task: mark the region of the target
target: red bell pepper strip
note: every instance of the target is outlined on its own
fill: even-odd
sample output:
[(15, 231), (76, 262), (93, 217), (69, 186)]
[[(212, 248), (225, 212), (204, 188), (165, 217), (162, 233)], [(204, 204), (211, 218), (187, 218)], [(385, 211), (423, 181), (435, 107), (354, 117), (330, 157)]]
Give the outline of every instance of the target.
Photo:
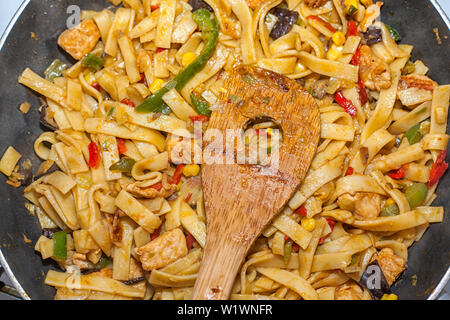
[[(333, 231), (336, 223), (336, 221), (330, 218), (326, 218), (326, 220), (329, 225), (331, 229), (331, 231)], [(326, 240), (329, 235), (327, 235), (325, 236), (321, 238), (320, 237), (319, 244), (321, 244)]]
[(189, 232), (186, 237), (186, 243), (188, 250), (192, 249), (195, 239), (194, 238)]
[(158, 48), (156, 51), (156, 53), (159, 53), (164, 51), (168, 49), (162, 48)]
[(88, 147), (89, 153), (89, 164), (88, 162), (89, 167), (94, 168), (94, 169), (99, 167), (100, 161), (100, 155), (98, 146), (93, 142), (91, 142)]
[(361, 78), (359, 78), (358, 83), (358, 91), (361, 104), (362, 105), (363, 105), (368, 102), (369, 99), (368, 96), (366, 88)]
[(448, 167), (448, 163), (445, 162), (446, 154), (447, 154), (447, 150), (442, 150), (439, 154), (435, 162), (432, 167), (431, 171), (430, 172), (430, 178), (428, 183), (428, 187), (431, 187), (435, 185), (446, 171)]
[(91, 84), (92, 87), (98, 91), (100, 91), (100, 85), (96, 82), (95, 82)]
[(351, 20), (349, 21), (348, 22), (348, 30), (346, 35), (347, 39), (349, 36), (356, 36), (358, 35), (357, 26), (356, 22)]
[(328, 29), (333, 33), (337, 31), (333, 26), (321, 18), (315, 15), (311, 15), (306, 18), (309, 19), (317, 21), (321, 23)]
[(338, 91), (335, 95), (335, 100), (340, 106), (344, 108), (347, 113), (353, 117), (356, 116), (357, 112), (357, 110), (356, 108), (351, 101), (345, 98), (341, 91)]
[(135, 105), (130, 99), (126, 98), (122, 100), (121, 103), (124, 104), (125, 104), (133, 108), (135, 108)]
[(349, 166), (346, 171), (345, 176), (352, 175), (354, 172), (354, 168), (350, 166)]
[(188, 203), (192, 197), (192, 193), (189, 193), (185, 199), (185, 202)]
[(405, 172), (403, 168), (401, 166), (399, 169), (391, 171), (391, 173), (389, 173), (389, 177), (391, 177), (393, 179), (400, 179), (404, 178), (405, 174)]
[(302, 206), (301, 206), (294, 211), (294, 213), (295, 213), (301, 216), (306, 217), (307, 215), (307, 211), (305, 207), (304, 206), (303, 204)]
[(354, 54), (350, 63), (351, 65), (358, 66), (360, 62), (361, 52), (361, 46), (358, 46), (358, 47)]
[(152, 12), (158, 9), (159, 9), (160, 5), (159, 3), (155, 5), (151, 5), (151, 10)]
[(154, 232), (151, 236), (151, 241), (152, 241), (160, 236), (161, 228), (160, 226), (158, 229), (154, 231)]
[(162, 182), (158, 183), (150, 187), (158, 191), (161, 191), (163, 187), (162, 183), (160, 183)]
[(169, 181), (170, 184), (172, 184), (179, 185), (177, 184), (181, 181), (181, 177), (182, 173), (184, 167), (183, 164), (179, 164), (177, 167), (173, 176)]
[(193, 116), (190, 116), (189, 119), (193, 122), (199, 121), (203, 122), (207, 122), (209, 121), (209, 117), (205, 115), (197, 115)]
[(119, 155), (120, 156), (126, 152), (127, 150), (126, 143), (125, 145), (125, 140), (120, 138), (117, 138), (117, 143)]
[(292, 245), (292, 251), (294, 252), (298, 252), (300, 248), (300, 246), (296, 243), (294, 242)]

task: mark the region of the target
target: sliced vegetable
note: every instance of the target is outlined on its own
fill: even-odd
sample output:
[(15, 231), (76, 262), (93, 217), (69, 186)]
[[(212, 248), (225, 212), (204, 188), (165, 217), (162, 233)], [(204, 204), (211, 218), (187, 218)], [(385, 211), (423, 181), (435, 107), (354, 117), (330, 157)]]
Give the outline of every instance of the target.
[(287, 239), (289, 240), (285, 241), (284, 250), (284, 261), (285, 265), (288, 265), (290, 259), (292, 254), (292, 247), (293, 241), (291, 239)]
[(292, 11), (286, 8), (276, 7), (269, 12), (274, 15), (278, 18), (278, 19), (270, 33), (270, 37), (275, 40), (288, 33), (292, 28), (299, 18), (299, 13), (295, 11)]
[(361, 78), (359, 78), (358, 83), (358, 91), (361, 104), (362, 105), (363, 105), (369, 101), (368, 94), (365, 86)]
[(411, 209), (413, 209), (423, 204), (426, 198), (428, 193), (428, 189), (426, 184), (422, 183), (414, 183), (405, 188), (405, 196), (407, 200), (409, 203)]
[(162, 88), (136, 108), (136, 111), (141, 113), (158, 112), (163, 112), (164, 106), (162, 99), (165, 94), (174, 88), (179, 91), (199, 72), (202, 70), (214, 52), (217, 44), (219, 30), (218, 23), (213, 13), (210, 12), (204, 9), (199, 9), (193, 13), (193, 19), (198, 24), (202, 34), (202, 36), (205, 41), (205, 45), (197, 59), (177, 75), (174, 79), (170, 81)]
[(49, 107), (47, 103), (44, 99), (40, 99), (41, 103), (41, 107), (39, 108), (40, 118), (39, 120), (42, 127), (47, 130), (54, 131), (58, 130), (57, 124), (51, 116), (51, 112), (47, 112), (49, 111), (48, 109)]
[(107, 257), (103, 255), (102, 256), (99, 261), (98, 260), (97, 266), (101, 269), (105, 268), (111, 264), (112, 264), (112, 260)]
[(407, 139), (410, 145), (416, 144), (417, 143), (421, 140), (423, 136), (420, 130), (420, 123), (417, 124), (406, 131), (405, 136)]
[(363, 32), (367, 45), (372, 45), (382, 41), (382, 34), (381, 29), (377, 28), (373, 26), (370, 26), (364, 34)]
[(202, 122), (207, 122), (209, 121), (209, 117), (204, 115), (197, 115), (193, 116), (190, 116), (189, 119), (193, 122), (199, 121)]
[(58, 260), (64, 261), (67, 257), (67, 232), (65, 231), (61, 231), (53, 234), (54, 246), (54, 250), (53, 257)]
[(117, 144), (118, 148), (119, 156), (123, 155), (127, 150), (126, 144), (124, 139), (118, 138), (117, 139)]
[(343, 107), (346, 112), (353, 117), (356, 116), (357, 112), (357, 110), (356, 108), (351, 101), (345, 98), (341, 91), (338, 91), (335, 95), (335, 101), (342, 107)]
[(303, 204), (302, 206), (301, 206), (294, 211), (294, 213), (295, 213), (301, 216), (306, 217), (307, 215), (307, 211), (305, 207), (304, 206)]
[(393, 179), (400, 179), (404, 178), (405, 174), (405, 172), (403, 168), (401, 166), (399, 169), (391, 171), (391, 173), (389, 173), (389, 177), (391, 177)]
[(188, 250), (192, 249), (195, 239), (194, 238), (190, 233), (187, 233), (186, 238), (186, 243)]
[(346, 171), (345, 176), (352, 175), (354, 172), (354, 168), (350, 166), (349, 166)]
[(347, 39), (349, 36), (356, 36), (358, 35), (357, 26), (356, 22), (352, 20), (351, 20), (349, 21), (348, 22), (348, 30), (346, 35)]
[(405, 64), (405, 65), (403, 69), (402, 70), (402, 75), (407, 75), (413, 73), (415, 70), (415, 64), (413, 62), (409, 61)]
[(135, 108), (135, 105), (130, 99), (126, 98), (122, 100), (121, 103), (129, 106), (133, 108)]
[(192, 7), (192, 12), (194, 12), (200, 9), (204, 9), (210, 11), (210, 12), (214, 12), (213, 10), (205, 1), (201, 0), (189, 0), (189, 2), (188, 2)]
[(119, 161), (111, 166), (109, 169), (112, 171), (127, 173), (129, 173), (133, 170), (132, 169), (136, 162), (134, 159), (124, 157)]
[(44, 71), (45, 79), (53, 82), (54, 79), (63, 75), (63, 71), (69, 67), (65, 64), (58, 59), (57, 59), (52, 62), (48, 68)]
[(314, 20), (321, 23), (322, 24), (328, 29), (332, 32), (336, 32), (337, 30), (330, 24), (321, 18), (315, 15), (311, 15), (307, 17), (307, 19)]
[(365, 270), (360, 279), (359, 284), (366, 288), (374, 299), (378, 299), (382, 298), (384, 294), (390, 294), (391, 290), (389, 285), (383, 272), (377, 260), (375, 260), (368, 264)]
[(158, 191), (161, 191), (163, 187), (163, 185), (160, 181), (160, 183), (158, 183), (150, 187)]
[(103, 69), (105, 61), (104, 60), (104, 59), (96, 55), (92, 54), (88, 54), (82, 61), (82, 63), (81, 63), (83, 67), (90, 68), (91, 70), (96, 72), (102, 69)]
[(386, 26), (394, 40), (397, 42), (401, 41), (402, 38), (401, 37), (398, 31), (392, 27), (391, 27), (387, 25)]
[(445, 162), (445, 161), (447, 150), (442, 150), (439, 154), (437, 158), (435, 163), (434, 163), (430, 172), (430, 178), (428, 183), (428, 187), (431, 187), (435, 185), (446, 171), (448, 167), (448, 163)]
[(204, 115), (210, 117), (212, 112), (210, 109), (210, 107), (209, 103), (205, 100), (198, 97), (197, 96), (195, 93), (191, 93), (191, 100), (194, 107), (199, 114)]
[(352, 65), (358, 66), (360, 64), (361, 50), (361, 46), (358, 46), (358, 47), (353, 56), (350, 63)]
[(176, 169), (174, 174), (170, 180), (169, 181), (170, 184), (174, 184), (176, 185), (181, 181), (181, 177), (183, 170), (184, 167), (183, 164), (179, 164)]
[(88, 150), (89, 148), (89, 164), (88, 162), (89, 167), (94, 168), (98, 168), (98, 167), (100, 163), (100, 155), (98, 145), (93, 142), (92, 141), (89, 145)]
[(399, 214), (399, 209), (397, 205), (392, 199), (388, 199), (386, 202), (384, 207), (380, 214), (380, 216), (384, 217), (395, 216)]

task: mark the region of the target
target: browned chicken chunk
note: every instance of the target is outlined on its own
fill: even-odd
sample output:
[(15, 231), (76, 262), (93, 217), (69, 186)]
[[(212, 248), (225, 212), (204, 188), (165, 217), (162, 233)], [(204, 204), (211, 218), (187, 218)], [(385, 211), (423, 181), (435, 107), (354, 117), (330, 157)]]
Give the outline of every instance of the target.
[(432, 80), (428, 77), (423, 75), (413, 74), (409, 74), (411, 75), (402, 76), (400, 81), (399, 86), (402, 89), (414, 87), (430, 91), (435, 90), (433, 89), (439, 85), (436, 82)]
[(406, 264), (405, 260), (398, 256), (394, 254), (393, 250), (389, 248), (384, 248), (372, 257), (371, 261), (377, 260), (390, 286), (396, 279), (406, 268)]
[(164, 233), (154, 240), (142, 247), (135, 249), (136, 254), (138, 255), (144, 269), (144, 270), (148, 271), (161, 268), (185, 256), (188, 251), (186, 243), (186, 239), (182, 231), (178, 228)]
[(79, 25), (71, 29), (64, 31), (60, 36), (58, 40), (58, 45), (73, 57), (77, 60), (81, 60), (82, 58), (93, 50), (97, 44), (99, 40), (101, 35), (99, 30), (97, 26), (93, 20), (89, 19), (84, 21)]
[(336, 288), (335, 295), (335, 299), (338, 300), (362, 300), (363, 295), (363, 291), (362, 290), (357, 284), (349, 282), (346, 283), (337, 287)]
[(372, 90), (379, 90), (389, 88), (391, 85), (391, 75), (390, 70), (388, 64), (373, 54), (371, 48), (366, 45), (361, 46), (360, 71), (360, 75), (363, 82), (366, 87)]
[(362, 192), (358, 192), (354, 194), (356, 195), (345, 194), (339, 197), (337, 202), (340, 208), (346, 210), (353, 211), (355, 215), (359, 218), (366, 220), (373, 219), (379, 216), (381, 209), (381, 204), (382, 200), (381, 196), (375, 193)]

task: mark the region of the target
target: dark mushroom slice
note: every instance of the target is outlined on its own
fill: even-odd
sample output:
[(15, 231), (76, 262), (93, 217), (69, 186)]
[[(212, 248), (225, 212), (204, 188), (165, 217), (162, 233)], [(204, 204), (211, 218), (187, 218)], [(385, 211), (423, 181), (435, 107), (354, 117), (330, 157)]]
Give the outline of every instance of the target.
[(50, 131), (54, 131), (58, 130), (57, 124), (56, 123), (53, 118), (50, 117), (49, 111), (48, 109), (49, 107), (46, 101), (42, 98), (40, 99), (41, 105), (40, 109), (39, 107), (40, 117), (40, 123), (45, 130)]
[(377, 260), (375, 260), (368, 264), (359, 282), (359, 284), (368, 290), (371, 295), (373, 299), (380, 299), (385, 294), (391, 294), (391, 289), (385, 276)]
[(373, 26), (370, 26), (365, 33), (363, 33), (365, 40), (367, 45), (372, 45), (382, 41), (382, 34), (381, 30)]
[(193, 8), (192, 11), (193, 12), (199, 9), (205, 9), (211, 12), (213, 12), (213, 10), (205, 1), (201, 0), (189, 0), (189, 2), (188, 2), (192, 7)]
[(278, 18), (278, 19), (270, 33), (270, 37), (275, 40), (287, 34), (292, 28), (295, 23), (299, 17), (299, 13), (285, 8), (276, 7), (269, 12), (274, 15)]

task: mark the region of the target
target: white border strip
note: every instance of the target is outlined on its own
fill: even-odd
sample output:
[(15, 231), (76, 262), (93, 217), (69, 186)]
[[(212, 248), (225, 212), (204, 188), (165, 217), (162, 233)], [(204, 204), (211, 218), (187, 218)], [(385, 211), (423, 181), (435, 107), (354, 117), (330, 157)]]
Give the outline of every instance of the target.
[[(25, 300), (31, 300), (14, 275), (0, 249), (0, 262), (13, 284), (21, 295)], [(6, 28), (4, 33), (0, 40), (0, 51), (4, 45), (9, 34), (16, 23), (20, 16), (31, 0), (25, 0), (18, 10), (15, 14), (13, 18)], [(446, 285), (450, 278), (450, 266), (447, 271), (436, 287), (427, 299), (429, 300), (433, 300), (437, 299), (439, 295)], [(435, 8), (442, 18), (449, 29), (450, 29), (450, 21), (448, 17), (436, 0), (429, 0)]]

